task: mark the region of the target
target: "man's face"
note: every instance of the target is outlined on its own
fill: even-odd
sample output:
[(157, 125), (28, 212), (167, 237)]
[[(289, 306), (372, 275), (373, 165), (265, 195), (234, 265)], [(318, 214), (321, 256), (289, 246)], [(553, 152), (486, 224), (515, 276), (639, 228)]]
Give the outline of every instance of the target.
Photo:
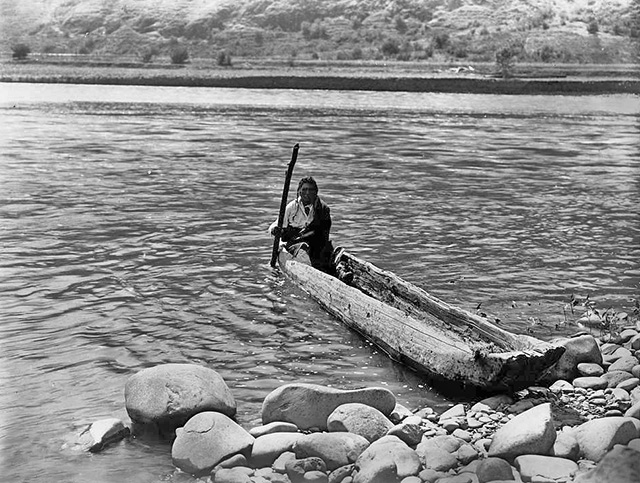
[(302, 203), (306, 205), (311, 204), (316, 200), (317, 195), (317, 191), (313, 185), (308, 183), (304, 183), (300, 189), (300, 196)]

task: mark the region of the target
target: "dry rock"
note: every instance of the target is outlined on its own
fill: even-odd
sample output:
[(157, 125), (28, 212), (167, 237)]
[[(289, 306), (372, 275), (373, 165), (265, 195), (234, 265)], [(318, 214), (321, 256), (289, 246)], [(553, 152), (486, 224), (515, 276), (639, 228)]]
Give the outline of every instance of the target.
[(477, 467), (476, 474), (480, 483), (485, 483), (502, 480), (506, 481), (510, 481), (514, 480), (513, 471), (512, 467), (506, 460), (499, 458), (490, 457), (483, 460), (481, 460)]
[(515, 417), (496, 432), (489, 450), (489, 456), (510, 459), (526, 454), (535, 454), (548, 455), (555, 441), (556, 435), (551, 412), (551, 407), (548, 402), (535, 407)]
[(562, 340), (555, 342), (565, 347), (565, 351), (556, 364), (544, 375), (544, 380), (555, 381), (560, 379), (567, 380), (573, 380), (577, 375), (577, 365), (582, 362), (602, 364), (602, 355), (596, 339), (590, 335), (584, 335), (576, 337)]
[(596, 468), (584, 474), (579, 475), (574, 481), (574, 483), (636, 483), (640, 481), (640, 459), (637, 452), (633, 449), (622, 447), (617, 447), (605, 455)]
[(262, 467), (269, 466), (283, 453), (288, 452), (292, 452), (295, 445), (304, 435), (300, 433), (282, 432), (284, 433), (274, 433), (266, 434), (255, 439), (253, 443), (250, 455), (250, 462), (256, 467)]
[(220, 462), (228, 457), (237, 453), (248, 452), (253, 444), (254, 438), (240, 426), (224, 414), (215, 412), (202, 412), (190, 419), (185, 426), (176, 432), (177, 436), (173, 444), (171, 454), (174, 465), (184, 471), (197, 476), (207, 473)]
[(326, 464), (328, 470), (333, 471), (340, 467), (353, 464), (369, 445), (369, 441), (363, 437), (356, 434), (348, 433), (313, 433), (308, 435), (304, 435), (296, 441), (293, 450), (297, 458), (318, 457), (322, 459)]
[(633, 418), (617, 417), (607, 417), (609, 418), (596, 419), (586, 422), (576, 428), (575, 433), (576, 439), (580, 447), (581, 454), (587, 459), (597, 462), (601, 460), (605, 455), (609, 451), (617, 444), (626, 444), (630, 441), (638, 436), (638, 431), (635, 425), (631, 420)]
[(263, 425), (273, 421), (284, 421), (292, 423), (302, 430), (313, 428), (327, 430), (327, 418), (340, 405), (352, 403), (362, 403), (377, 409), (385, 415), (390, 415), (396, 405), (395, 396), (389, 390), (382, 388), (369, 388), (353, 390), (343, 390), (312, 384), (288, 384), (281, 386), (270, 393), (263, 402), (262, 411)]
[(418, 455), (401, 440), (394, 436), (384, 436), (371, 444), (358, 458), (355, 464), (356, 473), (354, 477), (354, 483), (387, 483), (400, 480), (409, 476), (416, 476), (422, 468)]
[(348, 403), (337, 407), (327, 418), (327, 427), (330, 432), (347, 432), (359, 435), (372, 442), (380, 438), (388, 433), (392, 429), (393, 425), (389, 419), (378, 410), (370, 406), (359, 403)]
[(519, 471), (524, 481), (530, 481), (537, 477), (542, 477), (542, 479), (557, 480), (564, 479), (565, 481), (574, 475), (578, 470), (578, 465), (571, 460), (555, 457), (539, 455), (522, 455), (515, 459), (514, 464)]

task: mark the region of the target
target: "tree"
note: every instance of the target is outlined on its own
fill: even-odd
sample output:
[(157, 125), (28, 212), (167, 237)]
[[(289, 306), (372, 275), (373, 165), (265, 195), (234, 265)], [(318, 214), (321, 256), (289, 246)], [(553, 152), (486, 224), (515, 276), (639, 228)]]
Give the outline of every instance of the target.
[(503, 47), (496, 52), (496, 64), (499, 69), (501, 73), (503, 78), (511, 77), (513, 68), (516, 62), (517, 51), (512, 47)]
[(230, 55), (225, 51), (220, 51), (217, 57), (217, 64), (220, 66), (231, 66), (232, 64), (232, 60)]
[(30, 47), (24, 43), (20, 43), (12, 46), (12, 58), (18, 60), (22, 60), (26, 59), (31, 51)]

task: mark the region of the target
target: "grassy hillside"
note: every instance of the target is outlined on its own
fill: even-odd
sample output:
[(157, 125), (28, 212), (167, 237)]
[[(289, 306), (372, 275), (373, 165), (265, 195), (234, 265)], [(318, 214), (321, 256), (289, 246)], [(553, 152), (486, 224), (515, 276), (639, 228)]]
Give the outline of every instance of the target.
[(0, 0), (0, 51), (7, 53), (18, 43), (26, 43), (33, 53), (82, 54), (89, 56), (126, 56), (147, 61), (165, 59), (178, 48), (186, 48), (190, 59), (218, 57), (224, 51), (236, 61), (242, 57), (334, 60), (395, 60), (492, 62), (498, 49), (509, 47), (518, 52), (518, 62), (632, 63), (638, 61), (638, 38), (640, 31), (640, 0)]

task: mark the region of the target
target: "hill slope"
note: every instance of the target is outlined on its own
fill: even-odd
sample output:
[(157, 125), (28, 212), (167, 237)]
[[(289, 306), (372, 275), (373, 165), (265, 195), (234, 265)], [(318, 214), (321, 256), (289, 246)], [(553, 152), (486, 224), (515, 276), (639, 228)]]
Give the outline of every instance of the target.
[(46, 52), (141, 56), (145, 51), (163, 56), (178, 45), (187, 47), (191, 57), (216, 57), (221, 50), (235, 57), (285, 57), (332, 59), (354, 59), (445, 60), (493, 61), (496, 50), (505, 46), (515, 46), (522, 61), (628, 63), (637, 60), (640, 0), (0, 0), (0, 50), (7, 52), (19, 41), (28, 44), (33, 52)]

